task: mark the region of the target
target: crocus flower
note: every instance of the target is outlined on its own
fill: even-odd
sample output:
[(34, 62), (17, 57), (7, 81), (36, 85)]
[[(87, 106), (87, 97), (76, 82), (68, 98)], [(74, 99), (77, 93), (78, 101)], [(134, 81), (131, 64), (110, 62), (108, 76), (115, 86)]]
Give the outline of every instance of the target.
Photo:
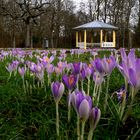
[(124, 48), (121, 48), (120, 53), (121, 53), (121, 57), (123, 62), (128, 64), (129, 66), (133, 65), (133, 61), (134, 62), (136, 57), (135, 54), (135, 50), (133, 49), (131, 49), (128, 55), (129, 56), (127, 56)]
[(25, 68), (24, 67), (20, 68), (19, 66), (18, 71), (19, 73), (23, 78), (25, 73)]
[(135, 64), (136, 58), (134, 49), (131, 49), (128, 55), (128, 57), (126, 54), (124, 49), (125, 48), (121, 49), (120, 53), (121, 51), (121, 55), (122, 61), (118, 66), (118, 68), (123, 75), (127, 80), (128, 82), (129, 74), (129, 68), (134, 68), (135, 66)]
[(93, 72), (93, 68), (90, 64), (89, 66), (85, 68), (85, 74), (87, 78), (91, 78), (90, 77)]
[(104, 70), (102, 64), (102, 60), (99, 58), (98, 58), (93, 61), (91, 61), (91, 64), (94, 66), (95, 70), (99, 72), (100, 73), (104, 73)]
[(65, 74), (62, 78), (63, 83), (64, 83), (69, 90), (71, 90), (75, 87), (77, 80), (77, 76), (72, 74), (72, 75), (69, 76)]
[(95, 107), (93, 107), (90, 113), (90, 129), (94, 130), (96, 127), (99, 121), (101, 116), (101, 112), (99, 108)]
[(86, 72), (84, 68), (82, 68), (82, 69), (79, 74), (80, 74), (79, 77), (81, 80), (84, 80), (86, 76)]
[(61, 66), (61, 68), (59, 67), (54, 67), (54, 70), (57, 75), (62, 74), (63, 70)]
[(54, 66), (53, 65), (48, 63), (46, 66), (46, 70), (48, 73), (49, 74), (53, 73), (54, 71)]
[(115, 67), (116, 66), (116, 62), (114, 56), (110, 56), (109, 58), (104, 57), (102, 61), (102, 65), (103, 69), (106, 74), (111, 74), (111, 73)]
[(104, 75), (99, 73), (98, 71), (97, 71), (93, 73), (93, 80), (94, 80), (96, 85), (101, 85), (104, 80)]
[(64, 92), (64, 87), (63, 83), (59, 83), (57, 80), (57, 82), (53, 82), (51, 85), (51, 88), (52, 92), (56, 105), (56, 129), (57, 135), (59, 138), (59, 117), (58, 104)]
[(43, 57), (43, 59), (40, 59), (43, 65), (46, 66), (46, 64), (50, 63), (54, 60), (54, 56), (52, 55), (50, 58), (46, 56)]
[(7, 71), (11, 73), (11, 72), (15, 70), (15, 66), (14, 68), (13, 64), (8, 64), (7, 68), (6, 66)]
[(75, 62), (77, 63), (73, 63), (73, 73), (75, 74), (79, 74), (81, 70), (82, 66), (82, 63), (80, 62)]
[(36, 66), (36, 64), (34, 65), (34, 69), (36, 73), (41, 73), (43, 70), (43, 65), (40, 63), (39, 62)]
[(137, 89), (140, 89), (140, 59), (137, 59), (135, 62), (135, 67), (129, 69), (128, 74), (129, 74), (128, 77), (129, 75), (128, 80), (131, 86)]
[(120, 103), (121, 101), (122, 103), (124, 96), (126, 100), (128, 97), (128, 93), (125, 89), (125, 86), (122, 86), (120, 89), (115, 92), (117, 95), (118, 100)]
[(80, 104), (78, 109), (80, 118), (85, 121), (89, 118), (90, 109), (89, 102), (85, 99), (83, 100), (82, 100)]
[(55, 101), (58, 102), (59, 102), (64, 92), (64, 87), (63, 83), (59, 83), (57, 80), (57, 82), (53, 82), (51, 85), (51, 90)]
[(72, 104), (77, 113), (81, 119), (86, 120), (88, 119), (90, 111), (91, 111), (92, 105), (92, 100), (90, 96), (84, 96), (83, 92), (79, 91), (74, 91), (70, 96), (70, 101)]

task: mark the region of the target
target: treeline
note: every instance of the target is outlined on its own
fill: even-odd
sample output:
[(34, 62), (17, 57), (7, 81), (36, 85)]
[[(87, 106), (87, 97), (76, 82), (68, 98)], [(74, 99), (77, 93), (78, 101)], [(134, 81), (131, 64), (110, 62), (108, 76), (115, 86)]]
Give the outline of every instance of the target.
[(140, 43), (140, 38), (139, 40), (140, 32), (140, 0), (88, 0), (88, 3), (81, 2), (78, 8), (76, 8), (75, 1), (69, 0), (0, 0), (0, 47), (43, 47), (44, 43), (47, 38), (50, 47), (75, 47), (75, 34), (73, 28), (78, 25), (89, 22), (94, 20), (98, 20), (115, 25), (120, 28), (117, 33), (117, 39), (120, 47), (130, 47), (131, 42), (133, 46), (138, 47)]

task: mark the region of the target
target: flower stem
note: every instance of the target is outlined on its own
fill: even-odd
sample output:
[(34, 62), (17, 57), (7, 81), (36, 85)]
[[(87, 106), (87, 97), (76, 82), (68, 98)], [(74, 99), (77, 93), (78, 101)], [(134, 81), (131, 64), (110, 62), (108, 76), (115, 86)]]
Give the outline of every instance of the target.
[(120, 115), (120, 121), (122, 119), (126, 105), (126, 92), (125, 95), (124, 94), (123, 98), (121, 106)]
[(83, 80), (81, 80), (81, 91), (83, 91)]
[(79, 89), (79, 75), (77, 75), (77, 80), (76, 87), (78, 91)]
[[(68, 122), (70, 122), (71, 114), (71, 103), (70, 105), (68, 100)], [(69, 99), (71, 92), (71, 90), (69, 90), (68, 97)]]
[(106, 112), (107, 103), (108, 97), (108, 93), (109, 85), (110, 75), (108, 75), (107, 78), (107, 84), (105, 96), (104, 107), (104, 112)]
[(94, 86), (93, 95), (92, 94), (93, 98), (94, 98), (97, 86), (95, 82)]
[(97, 106), (98, 106), (100, 98), (101, 91), (102, 89), (102, 85), (100, 85), (99, 88), (99, 90), (97, 98)]
[(80, 140), (80, 121), (78, 113), (77, 116), (77, 140)]
[(58, 102), (56, 102), (56, 127), (57, 137), (59, 137), (59, 115), (58, 106)]
[(90, 78), (88, 78), (88, 82), (87, 89), (87, 94), (89, 97), (90, 85)]
[(127, 91), (128, 86), (128, 82), (126, 78), (124, 79), (125, 81), (125, 91)]
[(127, 119), (129, 115), (130, 115), (132, 110), (132, 106), (134, 102), (135, 96), (137, 92), (137, 91), (133, 86), (131, 90), (131, 96), (130, 94), (131, 98), (131, 101), (129, 107), (128, 105), (128, 109), (124, 116), (123, 120), (123, 124)]
[(92, 140), (93, 134), (93, 130), (92, 128), (89, 132), (88, 136), (88, 140)]
[(84, 140), (84, 133), (85, 125), (86, 121), (82, 121), (82, 126), (81, 139), (79, 140)]
[(26, 93), (25, 82), (24, 77), (22, 78), (23, 84), (24, 93)]
[(48, 73), (47, 77), (48, 75), (48, 86), (49, 88), (50, 81), (50, 77)]

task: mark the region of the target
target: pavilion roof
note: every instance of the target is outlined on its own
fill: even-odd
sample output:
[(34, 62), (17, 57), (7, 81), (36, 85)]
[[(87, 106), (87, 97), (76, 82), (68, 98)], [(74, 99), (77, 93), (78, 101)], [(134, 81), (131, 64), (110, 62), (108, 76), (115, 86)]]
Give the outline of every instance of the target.
[(91, 29), (105, 29), (116, 30), (119, 28), (112, 25), (99, 21), (93, 21), (76, 27), (74, 29), (78, 30)]

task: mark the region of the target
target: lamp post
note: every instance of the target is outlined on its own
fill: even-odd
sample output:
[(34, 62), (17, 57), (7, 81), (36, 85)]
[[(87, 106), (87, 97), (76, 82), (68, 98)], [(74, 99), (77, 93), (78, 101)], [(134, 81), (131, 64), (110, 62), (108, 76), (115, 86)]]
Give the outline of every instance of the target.
[(52, 33), (51, 44), (52, 49), (54, 46), (54, 32), (56, 31), (52, 30)]

